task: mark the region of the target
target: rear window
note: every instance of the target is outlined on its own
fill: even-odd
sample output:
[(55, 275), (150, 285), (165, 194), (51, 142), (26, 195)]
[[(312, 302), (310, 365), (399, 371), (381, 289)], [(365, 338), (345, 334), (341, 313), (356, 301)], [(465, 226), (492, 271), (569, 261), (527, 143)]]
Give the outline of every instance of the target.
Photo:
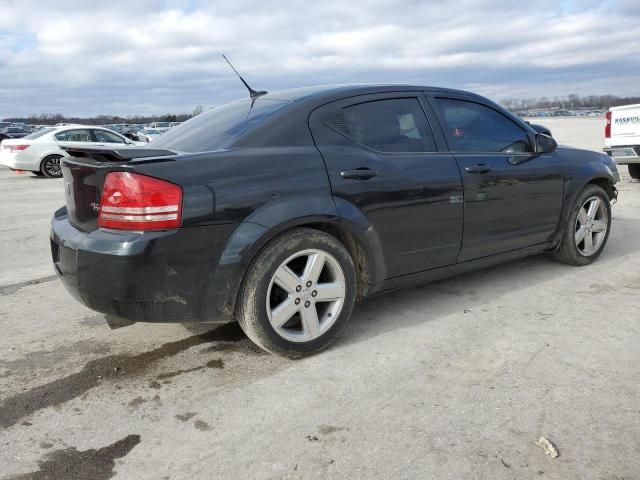
[(36, 139), (53, 131), (57, 129), (55, 128), (42, 128), (40, 129), (35, 131), (28, 135), (22, 138), (29, 140), (34, 139)]
[(249, 99), (231, 103), (205, 112), (173, 128), (154, 141), (154, 148), (164, 148), (170, 150), (189, 153), (210, 151), (224, 148), (268, 116), (286, 105), (288, 101), (261, 99), (255, 100), (254, 105)]

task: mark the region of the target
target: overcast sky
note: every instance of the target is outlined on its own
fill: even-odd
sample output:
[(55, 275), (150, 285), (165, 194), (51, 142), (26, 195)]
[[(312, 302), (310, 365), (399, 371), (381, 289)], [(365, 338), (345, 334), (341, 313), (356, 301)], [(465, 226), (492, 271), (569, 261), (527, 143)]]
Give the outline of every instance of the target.
[(0, 0), (0, 118), (33, 113), (60, 113), (77, 115), (191, 112), (196, 105), (213, 106), (246, 95), (244, 90), (220, 56), (224, 52), (254, 88), (272, 90), (318, 84), (395, 82), (454, 87), (476, 91), (493, 98), (566, 95), (570, 93), (640, 95), (640, 0), (548, 0), (524, 2), (511, 0), (383, 0), (365, 1), (229, 0), (221, 1), (83, 0)]

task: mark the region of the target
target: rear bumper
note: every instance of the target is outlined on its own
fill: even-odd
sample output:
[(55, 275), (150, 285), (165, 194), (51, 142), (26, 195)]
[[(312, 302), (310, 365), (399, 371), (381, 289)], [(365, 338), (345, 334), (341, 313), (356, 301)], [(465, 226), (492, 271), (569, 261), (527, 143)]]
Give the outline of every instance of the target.
[(603, 149), (604, 153), (614, 158), (617, 164), (621, 164), (640, 163), (640, 146), (619, 146), (617, 147), (607, 147)]
[(229, 292), (217, 288), (213, 279), (215, 270), (229, 235), (235, 228), (234, 224), (195, 227), (153, 232), (129, 232), (101, 229), (88, 233), (82, 232), (69, 223), (65, 207), (55, 212), (51, 228), (51, 244), (52, 258), (56, 272), (74, 298), (93, 310), (136, 322), (226, 322), (232, 318), (225, 301)]
[(3, 165), (15, 170), (22, 170), (35, 171), (39, 170), (39, 164), (37, 160), (32, 157), (21, 152), (15, 153), (11, 153), (3, 149), (0, 152), (0, 165)]

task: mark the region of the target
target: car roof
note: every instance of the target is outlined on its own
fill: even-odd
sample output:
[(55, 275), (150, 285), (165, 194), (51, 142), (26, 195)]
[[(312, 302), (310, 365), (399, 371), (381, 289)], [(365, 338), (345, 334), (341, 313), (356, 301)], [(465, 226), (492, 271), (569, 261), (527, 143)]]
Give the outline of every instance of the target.
[(409, 91), (436, 91), (442, 93), (462, 94), (476, 96), (470, 92), (459, 90), (439, 87), (404, 84), (336, 84), (334, 85), (323, 85), (303, 87), (270, 92), (260, 97), (264, 99), (292, 101), (315, 98), (317, 100), (324, 97), (331, 98), (338, 96), (342, 96), (346, 97), (374, 93), (396, 92)]
[(114, 131), (107, 126), (95, 125), (83, 125), (79, 124), (77, 125), (56, 126), (52, 126), (49, 128), (55, 128), (57, 132), (58, 131), (62, 130), (85, 129), (99, 129), (108, 130), (112, 132)]

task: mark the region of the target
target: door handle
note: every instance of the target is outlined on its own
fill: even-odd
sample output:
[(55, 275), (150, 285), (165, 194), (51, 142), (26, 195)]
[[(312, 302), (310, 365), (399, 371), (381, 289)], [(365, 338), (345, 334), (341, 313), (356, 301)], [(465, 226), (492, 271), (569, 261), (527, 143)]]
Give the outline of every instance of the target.
[(377, 176), (377, 171), (367, 168), (356, 168), (358, 169), (346, 170), (341, 172), (340, 174), (343, 179), (354, 179), (365, 180)]
[(487, 165), (483, 164), (479, 164), (477, 165), (469, 166), (465, 168), (466, 172), (476, 174), (483, 174), (487, 173), (491, 171), (491, 168)]

